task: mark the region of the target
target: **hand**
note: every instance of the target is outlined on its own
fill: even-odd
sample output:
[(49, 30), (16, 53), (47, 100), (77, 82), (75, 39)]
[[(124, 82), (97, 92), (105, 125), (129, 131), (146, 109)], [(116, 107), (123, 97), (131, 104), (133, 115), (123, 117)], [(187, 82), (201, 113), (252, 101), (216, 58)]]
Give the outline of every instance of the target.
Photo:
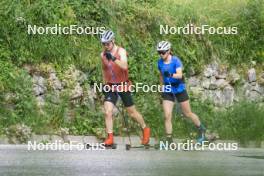
[(117, 59), (109, 52), (105, 52), (105, 55), (109, 62), (111, 59), (113, 62)]
[(172, 77), (174, 75), (172, 74), (167, 71), (165, 71), (164, 74), (165, 77)]

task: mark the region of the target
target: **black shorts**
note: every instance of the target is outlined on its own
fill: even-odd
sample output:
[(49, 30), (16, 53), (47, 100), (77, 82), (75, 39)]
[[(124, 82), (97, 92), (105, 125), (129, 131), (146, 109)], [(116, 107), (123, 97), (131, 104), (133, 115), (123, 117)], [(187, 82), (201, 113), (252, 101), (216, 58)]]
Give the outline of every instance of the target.
[(133, 100), (131, 94), (131, 92), (114, 92), (110, 91), (108, 92), (104, 92), (105, 97), (104, 101), (108, 101), (113, 103), (115, 106), (118, 99), (118, 97), (119, 95), (125, 107), (129, 107), (133, 105), (134, 105)]
[(187, 100), (189, 100), (189, 98), (188, 94), (186, 90), (183, 90), (185, 91), (179, 93), (173, 94), (174, 93), (163, 92), (162, 95), (163, 100), (167, 100), (175, 102), (175, 98), (176, 98), (178, 102), (183, 102)]

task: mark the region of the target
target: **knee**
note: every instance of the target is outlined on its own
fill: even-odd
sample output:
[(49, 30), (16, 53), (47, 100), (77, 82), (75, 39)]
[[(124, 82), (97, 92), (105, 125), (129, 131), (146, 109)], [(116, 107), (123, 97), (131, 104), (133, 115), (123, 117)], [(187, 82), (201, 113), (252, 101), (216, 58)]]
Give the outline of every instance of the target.
[(129, 115), (129, 116), (133, 117), (137, 116), (138, 112), (135, 110), (129, 110), (127, 111)]
[(172, 113), (164, 113), (165, 119), (165, 121), (170, 121), (170, 120), (172, 117)]
[(193, 114), (190, 110), (189, 112), (183, 112), (184, 116), (188, 117), (192, 117), (192, 113)]
[(105, 112), (105, 115), (106, 118), (111, 118), (113, 113), (113, 111), (111, 110), (105, 110), (104, 114)]

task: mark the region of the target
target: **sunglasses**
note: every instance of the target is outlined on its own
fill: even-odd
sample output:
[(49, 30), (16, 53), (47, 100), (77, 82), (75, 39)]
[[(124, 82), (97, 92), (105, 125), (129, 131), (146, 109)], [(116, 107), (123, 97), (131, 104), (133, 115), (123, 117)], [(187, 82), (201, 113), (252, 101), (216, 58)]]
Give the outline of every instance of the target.
[(168, 50), (164, 51), (158, 51), (158, 54), (161, 55), (165, 55), (168, 51)]
[(111, 46), (109, 45), (113, 42), (109, 42), (105, 43), (102, 43), (103, 46)]

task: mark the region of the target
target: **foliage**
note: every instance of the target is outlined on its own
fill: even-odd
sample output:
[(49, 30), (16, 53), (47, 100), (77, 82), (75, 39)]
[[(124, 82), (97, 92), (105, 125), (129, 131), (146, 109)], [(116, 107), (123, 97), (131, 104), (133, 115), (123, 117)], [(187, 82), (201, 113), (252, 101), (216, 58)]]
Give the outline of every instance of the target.
[(23, 70), (19, 68), (8, 62), (0, 61), (0, 85), (1, 89), (0, 94), (0, 107), (1, 105), (0, 112), (0, 126), (4, 125), (7, 126), (17, 123), (24, 123), (27, 125), (32, 122), (37, 122), (36, 116), (38, 116), (38, 112), (35, 108), (36, 102), (32, 90), (32, 84), (30, 76)]
[[(32, 82), (27, 72), (21, 68), (23, 64), (39, 64), (46, 63), (54, 66), (59, 73), (63, 73), (70, 65), (74, 65), (88, 75), (89, 83), (101, 82), (101, 68), (99, 54), (102, 49), (97, 35), (27, 35), (28, 25), (47, 26), (53, 26), (57, 24), (68, 26), (74, 24), (79, 26), (102, 27), (113, 29), (116, 34), (116, 42), (128, 50), (130, 79), (134, 82), (141, 82), (149, 84), (158, 84), (157, 55), (155, 49), (156, 43), (161, 40), (168, 40), (172, 42), (174, 53), (181, 58), (184, 64), (186, 75), (191, 67), (198, 71), (202, 71), (204, 65), (215, 59), (236, 67), (240, 67), (244, 65), (249, 65), (252, 61), (256, 61), (256, 65), (262, 70), (264, 65), (264, 5), (262, 0), (239, 0), (225, 1), (217, 0), (213, 2), (209, 0), (113, 0), (109, 1), (97, 0), (66, 0), (62, 1), (46, 0), (29, 0), (16, 1), (1, 0), (0, 5), (0, 91), (0, 133), (4, 133), (4, 128), (21, 123), (30, 126), (35, 133), (43, 133), (52, 132), (67, 126), (72, 134), (93, 134), (96, 128), (103, 128), (103, 115), (98, 107), (94, 110), (82, 106), (71, 108), (68, 95), (62, 95), (62, 101), (56, 104), (52, 100), (52, 93), (46, 98), (45, 114), (40, 113), (35, 101), (32, 91)], [(223, 113), (216, 113), (210, 103), (202, 103), (195, 99), (192, 103), (193, 109), (212, 131), (217, 131), (222, 138), (238, 138), (243, 140), (264, 138), (257, 134), (263, 126), (261, 119), (262, 110), (253, 104), (242, 104), (234, 107)], [(153, 130), (153, 136), (158, 137), (163, 135), (164, 130), (162, 109), (159, 103), (160, 99), (159, 94), (151, 94), (135, 93), (135, 101), (139, 110)], [(238, 27), (238, 35), (160, 35), (160, 25), (179, 26), (184, 26), (190, 23), (198, 26), (205, 24), (212, 26), (234, 26)], [(174, 125), (175, 136), (180, 137), (188, 136), (190, 132), (196, 130), (188, 120), (176, 115), (173, 121)], [(67, 121), (64, 116), (70, 111), (76, 118), (72, 121)], [(247, 129), (247, 123), (250, 118), (251, 126)]]
[(253, 102), (242, 102), (238, 104), (237, 104), (225, 111), (221, 113), (216, 114), (216, 116), (215, 116), (218, 120), (218, 129), (221, 138), (236, 139), (240, 140), (243, 143), (254, 140), (260, 141), (264, 139), (264, 135), (260, 132), (263, 131), (264, 124), (263, 117), (264, 111), (262, 106), (258, 105), (257, 105)]

